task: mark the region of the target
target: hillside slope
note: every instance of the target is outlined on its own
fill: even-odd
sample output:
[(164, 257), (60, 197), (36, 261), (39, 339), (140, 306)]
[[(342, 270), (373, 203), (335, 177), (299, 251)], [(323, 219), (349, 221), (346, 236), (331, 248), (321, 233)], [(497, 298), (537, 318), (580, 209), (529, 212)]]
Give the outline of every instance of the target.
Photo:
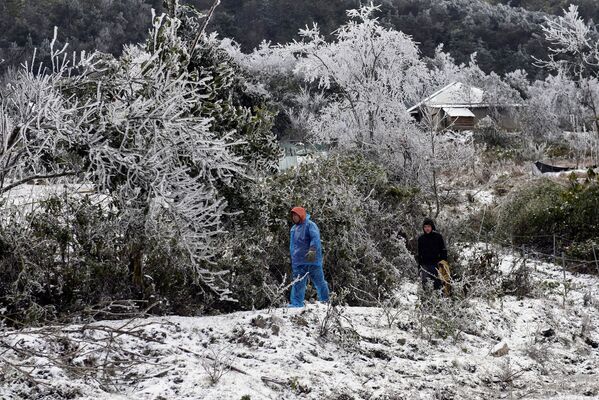
[[(542, 59), (547, 58), (540, 27), (546, 16), (561, 14), (563, 8), (572, 3), (580, 6), (581, 16), (586, 19), (599, 19), (599, 11), (594, 0), (558, 0), (554, 1), (522, 0), (380, 0), (373, 3), (381, 5), (380, 19), (386, 24), (411, 35), (418, 42), (424, 55), (432, 56), (436, 47), (441, 43), (460, 62), (468, 62), (471, 54), (477, 52), (480, 67), (487, 72), (505, 73), (518, 69), (525, 69), (532, 78), (542, 72), (532, 65), (532, 56)], [(125, 0), (118, 2), (90, 2), (86, 0), (33, 0), (26, 2), (9, 0), (0, 4), (0, 58), (6, 61), (0, 64), (0, 72), (7, 67), (30, 61), (33, 48), (39, 47), (38, 57), (46, 55), (53, 27), (58, 26), (59, 42), (69, 42), (71, 50), (97, 50), (118, 54), (124, 44), (142, 40), (151, 22), (151, 7), (162, 13), (162, 0)], [(359, 2), (352, 0), (329, 2), (314, 0), (254, 0), (248, 1), (222, 0), (209, 26), (223, 37), (229, 37), (239, 42), (244, 50), (249, 52), (264, 40), (276, 43), (285, 43), (298, 38), (298, 30), (317, 22), (323, 33), (331, 33), (347, 20), (346, 10), (358, 7)], [(182, 0), (201, 9), (208, 9), (213, 0)]]

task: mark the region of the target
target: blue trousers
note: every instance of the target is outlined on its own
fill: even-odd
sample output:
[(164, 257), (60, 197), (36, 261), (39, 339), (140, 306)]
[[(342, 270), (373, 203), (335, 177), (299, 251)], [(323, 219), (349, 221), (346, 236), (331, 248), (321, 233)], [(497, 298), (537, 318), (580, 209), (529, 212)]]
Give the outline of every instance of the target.
[(325, 279), (322, 266), (306, 265), (299, 265), (297, 266), (292, 266), (292, 281), (302, 277), (307, 274), (309, 274), (294, 284), (291, 289), (290, 307), (303, 307), (307, 282), (309, 277), (317, 292), (318, 300), (324, 302), (329, 301), (329, 291), (328, 284)]

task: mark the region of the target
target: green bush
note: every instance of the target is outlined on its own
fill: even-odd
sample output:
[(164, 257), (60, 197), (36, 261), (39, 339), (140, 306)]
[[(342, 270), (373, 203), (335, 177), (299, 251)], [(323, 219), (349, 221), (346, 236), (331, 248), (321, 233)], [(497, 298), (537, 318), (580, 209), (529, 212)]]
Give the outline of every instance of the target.
[(536, 241), (540, 244), (546, 241), (538, 236), (554, 234), (561, 217), (556, 212), (559, 200), (563, 192), (563, 188), (558, 184), (552, 181), (543, 179), (528, 186), (517, 188), (515, 193), (510, 195), (499, 211), (497, 229), (507, 239), (513, 236), (515, 244), (528, 243)]
[(553, 235), (555, 235), (560, 249), (565, 249), (568, 254), (584, 260), (593, 260), (592, 248), (594, 243), (599, 243), (599, 185), (596, 177), (590, 173), (585, 182), (580, 183), (573, 175), (567, 187), (547, 179), (542, 179), (527, 186), (518, 188), (506, 201), (501, 207), (497, 217), (497, 230), (501, 238), (507, 241), (511, 238), (516, 245), (531, 245), (540, 250), (547, 252), (553, 252)]
[(130, 246), (125, 235), (126, 228), (118, 218), (118, 214), (103, 202), (86, 197), (81, 198), (53, 197), (40, 202), (35, 210), (25, 213), (20, 209), (5, 209), (0, 231), (0, 307), (3, 311), (0, 318), (13, 323), (34, 324), (38, 322), (69, 318), (118, 317), (123, 308), (117, 309), (114, 303), (135, 300), (126, 312), (135, 312), (154, 304), (150, 312), (161, 313), (193, 314), (207, 302), (206, 293), (194, 283), (193, 276), (182, 267), (182, 252), (177, 243), (153, 239), (145, 260), (143, 288), (134, 285), (129, 267)]
[(580, 259), (594, 260), (594, 256), (599, 257), (599, 236), (594, 238), (579, 242), (575, 242), (567, 247), (567, 254), (572, 257)]
[(273, 287), (280, 287), (289, 282), (290, 268), (289, 250), (290, 208), (299, 205), (305, 207), (320, 228), (323, 246), (325, 275), (332, 291), (350, 290), (347, 300), (350, 304), (365, 304), (353, 287), (375, 294), (387, 295), (397, 284), (405, 271), (414, 271), (413, 260), (406, 248), (402, 224), (409, 225), (409, 215), (415, 215), (413, 201), (414, 191), (398, 188), (390, 182), (383, 168), (357, 155), (338, 155), (307, 164), (265, 180), (243, 194), (245, 201), (251, 207), (243, 217), (244, 224), (237, 223), (237, 233), (228, 236), (222, 245), (222, 253), (218, 260), (222, 269), (231, 270), (231, 287), (240, 302), (233, 307), (247, 309), (281, 305), (286, 302), (287, 292), (279, 292), (273, 299)]
[(244, 184), (242, 192), (230, 193), (234, 208), (245, 212), (230, 215), (227, 225), (228, 233), (214, 239), (210, 245), (218, 249), (214, 270), (222, 272), (236, 302), (220, 302), (217, 295), (195, 282), (192, 272), (184, 267), (188, 261), (186, 253), (176, 238), (164, 239), (173, 235), (161, 235), (158, 223), (145, 248), (143, 263), (143, 286), (134, 284), (131, 257), (135, 250), (135, 238), (131, 238), (118, 210), (97, 197), (54, 197), (41, 201), (35, 210), (25, 213), (22, 209), (5, 207), (0, 227), (0, 311), (0, 319), (27, 324), (68, 319), (126, 317), (112, 305), (134, 300), (127, 312), (134, 312), (154, 304), (149, 312), (188, 315), (280, 306), (287, 302), (290, 278), (289, 243), (289, 211), (293, 206), (302, 205), (309, 211), (321, 230), (324, 253), (324, 269), (331, 291), (349, 291), (346, 301), (353, 305), (369, 305), (373, 298), (364, 298), (364, 292), (383, 299), (390, 295), (404, 275), (413, 275), (415, 268), (413, 259), (406, 247), (406, 233), (415, 215), (421, 215), (417, 192), (389, 180), (384, 168), (357, 155), (338, 155), (300, 166), (296, 169)]

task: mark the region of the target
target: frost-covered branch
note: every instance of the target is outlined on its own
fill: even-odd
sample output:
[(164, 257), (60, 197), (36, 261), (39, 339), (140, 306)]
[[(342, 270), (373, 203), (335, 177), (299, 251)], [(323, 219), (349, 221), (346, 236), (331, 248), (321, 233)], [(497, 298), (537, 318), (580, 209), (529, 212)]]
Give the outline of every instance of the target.
[[(65, 54), (66, 46), (59, 50), (53, 49), (57, 34), (55, 29), (54, 38), (50, 44), (52, 69), (47, 70), (33, 58), (30, 65), (25, 65), (7, 85), (4, 89), (0, 103), (0, 194), (39, 177), (53, 178), (78, 174), (81, 170), (81, 160), (76, 150), (86, 147), (88, 140), (86, 133), (81, 128), (82, 123), (89, 115), (88, 111), (89, 105), (65, 96), (61, 91), (61, 86), (68, 81), (70, 85), (77, 85), (87, 72), (87, 67), (93, 62), (91, 57), (84, 54), (70, 58)], [(74, 74), (76, 68), (78, 73)]]
[(216, 57), (203, 59), (214, 43), (206, 41), (190, 49), (192, 37), (189, 33), (196, 25), (195, 16), (173, 17), (155, 14), (146, 44), (127, 46), (118, 59), (97, 53), (72, 60), (65, 53), (66, 47), (52, 53), (52, 70), (24, 68), (10, 84), (1, 100), (0, 139), (0, 193), (39, 178), (56, 178), (76, 175), (78, 180), (93, 184), (95, 190), (108, 198), (111, 208), (116, 210), (124, 231), (125, 253), (134, 282), (143, 287), (144, 279), (143, 265), (153, 243), (171, 243), (174, 251), (184, 254), (182, 268), (190, 268), (204, 288), (222, 298), (228, 298), (227, 284), (223, 278), (227, 271), (213, 271), (214, 238), (223, 233), (222, 220), (227, 203), (219, 191), (237, 179), (248, 176), (248, 169), (242, 159), (267, 164), (266, 157), (246, 155), (249, 150), (237, 151), (247, 143), (237, 129), (247, 129), (264, 148), (251, 147), (254, 152), (270, 150), (273, 145), (264, 127), (258, 125), (268, 120), (255, 116), (249, 108), (237, 107), (222, 100), (233, 83), (234, 68)]
[(599, 35), (597, 31), (597, 27), (585, 22), (579, 15), (577, 6), (571, 5), (565, 13), (556, 19), (547, 19), (543, 31), (547, 40), (551, 45), (549, 49), (549, 60), (536, 60), (538, 66), (557, 72), (558, 75), (562, 74), (570, 76), (580, 90), (583, 104), (588, 105), (593, 115), (592, 122), (597, 132), (599, 133), (599, 84)]

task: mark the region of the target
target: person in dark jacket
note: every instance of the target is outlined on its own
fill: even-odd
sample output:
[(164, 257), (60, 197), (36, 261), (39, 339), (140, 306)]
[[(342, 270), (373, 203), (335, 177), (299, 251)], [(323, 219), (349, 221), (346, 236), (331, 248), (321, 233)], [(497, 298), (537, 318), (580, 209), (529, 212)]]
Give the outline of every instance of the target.
[(435, 290), (440, 290), (443, 286), (443, 281), (439, 278), (438, 269), (438, 263), (441, 261), (447, 261), (447, 252), (443, 236), (435, 230), (435, 225), (432, 219), (426, 218), (423, 222), (423, 232), (418, 239), (417, 260), (419, 267), (419, 273), (424, 287), (426, 287), (427, 282), (431, 282)]
[(325, 279), (323, 269), (323, 258), (320, 234), (318, 227), (310, 218), (310, 213), (309, 215), (303, 207), (294, 207), (291, 211), (291, 217), (293, 224), (290, 233), (290, 250), (292, 269), (292, 280), (295, 281), (291, 289), (290, 302), (290, 307), (303, 307), (307, 282), (308, 278), (310, 279), (317, 291), (318, 300), (322, 302), (329, 302), (329, 291), (328, 284)]

